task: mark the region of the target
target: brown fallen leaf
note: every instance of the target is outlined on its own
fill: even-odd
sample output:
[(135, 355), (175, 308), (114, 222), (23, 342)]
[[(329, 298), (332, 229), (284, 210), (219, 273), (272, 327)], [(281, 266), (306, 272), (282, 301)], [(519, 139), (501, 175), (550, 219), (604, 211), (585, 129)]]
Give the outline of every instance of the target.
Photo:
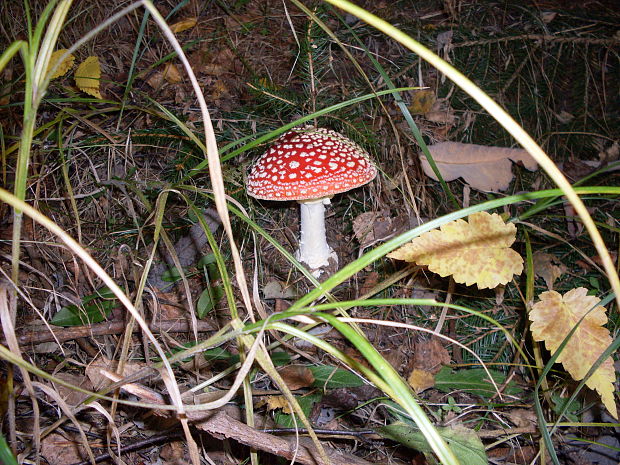
[(308, 387), (312, 385), (315, 379), (313, 373), (307, 366), (299, 365), (288, 365), (278, 370), (278, 372), (285, 382), (290, 390), (292, 391)]
[(567, 271), (567, 267), (563, 264), (554, 255), (539, 251), (538, 251), (533, 254), (533, 263), (535, 275), (542, 278), (545, 282), (549, 290), (553, 290), (555, 280)]
[(177, 66), (174, 64), (169, 62), (165, 65), (163, 73), (163, 77), (168, 83), (172, 84), (176, 84), (182, 82), (182, 77)]
[(430, 110), (424, 114), (425, 119), (432, 122), (441, 124), (452, 125), (456, 122), (456, 116), (453, 109), (449, 105), (444, 99), (438, 99), (434, 104)]
[(44, 457), (49, 465), (63, 465), (80, 462), (86, 457), (86, 454), (81, 454), (81, 449), (76, 441), (69, 439), (58, 433), (52, 433), (41, 440), (41, 456)]
[[(513, 177), (511, 169), (512, 163), (522, 163), (525, 168), (531, 171), (536, 170), (538, 165), (528, 152), (522, 149), (517, 149), (451, 142), (443, 142), (428, 146), (430, 152), (444, 180), (449, 181), (462, 177), (472, 187), (479, 190), (493, 192), (507, 190)], [(424, 173), (433, 179), (438, 180), (423, 153), (420, 157)]]
[(413, 368), (408, 378), (408, 383), (414, 389), (417, 394), (434, 386), (435, 382), (435, 374), (439, 372), (444, 365), (449, 365), (451, 361), (450, 355), (440, 339), (435, 338), (421, 340), (415, 343), (412, 362)]

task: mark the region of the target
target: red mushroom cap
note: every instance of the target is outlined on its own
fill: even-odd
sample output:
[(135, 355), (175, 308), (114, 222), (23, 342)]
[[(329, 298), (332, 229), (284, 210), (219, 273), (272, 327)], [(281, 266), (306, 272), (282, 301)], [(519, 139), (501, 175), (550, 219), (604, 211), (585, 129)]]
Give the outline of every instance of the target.
[(318, 199), (347, 191), (365, 184), (374, 179), (377, 172), (366, 151), (358, 145), (339, 133), (328, 129), (308, 127), (303, 129), (294, 129), (282, 135), (267, 152), (260, 157), (254, 165), (247, 179), (247, 191), (250, 196), (266, 200), (301, 200)]

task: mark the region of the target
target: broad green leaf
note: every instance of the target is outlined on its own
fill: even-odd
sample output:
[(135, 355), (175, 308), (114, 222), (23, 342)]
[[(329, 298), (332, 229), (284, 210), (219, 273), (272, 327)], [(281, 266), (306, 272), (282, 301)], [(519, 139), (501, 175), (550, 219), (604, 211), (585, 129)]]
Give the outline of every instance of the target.
[[(496, 393), (495, 388), (488, 378), (486, 371), (481, 368), (453, 370), (448, 367), (443, 367), (440, 372), (436, 374), (434, 388), (449, 393), (457, 390), (484, 397), (493, 397)], [(503, 384), (505, 380), (505, 375), (495, 370), (488, 370), (493, 379), (498, 386)], [(517, 394), (522, 391), (512, 380), (506, 387), (503, 392), (512, 395)]]
[(60, 311), (55, 314), (50, 323), (57, 326), (78, 326), (101, 322), (108, 316), (110, 312), (117, 304), (117, 299), (109, 288), (105, 287), (98, 290), (98, 292), (84, 297), (80, 306), (70, 305), (63, 307)]
[(281, 366), (285, 365), (290, 362), (291, 358), (289, 353), (284, 351), (275, 351), (270, 354), (270, 357), (272, 361), (275, 366)]
[(162, 274), (161, 279), (165, 282), (171, 282), (171, 283), (179, 281), (181, 279), (181, 275), (177, 267), (172, 267), (168, 269)]
[(201, 319), (205, 317), (214, 307), (224, 294), (223, 286), (208, 286), (201, 294), (196, 305), (196, 312), (197, 316)]
[(198, 269), (199, 268), (203, 268), (201, 267), (206, 266), (211, 265), (216, 263), (216, 258), (214, 253), (209, 253), (211, 254), (204, 255), (200, 258), (197, 264)]
[(324, 389), (333, 389), (345, 387), (354, 387), (363, 385), (364, 381), (358, 376), (345, 369), (324, 365), (318, 366), (310, 366), (309, 368), (312, 372), (315, 378), (313, 385), (316, 387)]
[(19, 465), (9, 446), (4, 436), (0, 433), (0, 462), (4, 465)]
[[(483, 444), (475, 432), (462, 426), (455, 426), (453, 427), (437, 427), (436, 429), (446, 442), (461, 464), (472, 465), (487, 465), (488, 461)], [(425, 454), (431, 454), (432, 450), (421, 432), (416, 427), (400, 422), (396, 422), (376, 430), (381, 435)]]

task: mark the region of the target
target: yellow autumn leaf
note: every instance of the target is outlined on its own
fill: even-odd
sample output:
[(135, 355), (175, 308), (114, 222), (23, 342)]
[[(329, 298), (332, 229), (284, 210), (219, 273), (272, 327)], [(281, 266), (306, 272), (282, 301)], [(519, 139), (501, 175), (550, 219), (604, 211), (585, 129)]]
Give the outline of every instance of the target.
[(289, 403), (284, 396), (266, 396), (259, 401), (256, 405), (257, 409), (258, 408), (266, 404), (268, 410), (270, 411), (278, 409), (282, 409), (283, 413), (288, 414), (293, 414)]
[[(75, 56), (73, 54), (69, 54), (60, 64), (53, 74), (48, 78), (55, 79), (62, 76), (66, 74), (69, 69), (73, 66), (75, 60)], [(48, 65), (47, 72), (49, 72), (54, 68), (61, 58), (67, 51), (67, 49), (61, 49), (52, 53), (50, 60)]]
[[(547, 349), (553, 354), (568, 334), (583, 316), (588, 313), (570, 339), (557, 359), (576, 381), (582, 380), (594, 363), (613, 341), (609, 332), (603, 325), (608, 321), (604, 307), (597, 305), (601, 300), (594, 296), (588, 296), (586, 288), (575, 288), (562, 295), (555, 291), (546, 291), (539, 295), (540, 301), (534, 304), (529, 314), (532, 336), (535, 341), (544, 341)], [(613, 361), (610, 356), (599, 367), (587, 381), (586, 385), (599, 393), (605, 406), (614, 418), (618, 419), (614, 395), (615, 374)]]
[(423, 90), (419, 90), (413, 93), (412, 100), (409, 108), (412, 114), (420, 115), (428, 113), (432, 108), (436, 100), (436, 96), (433, 90), (424, 89)]
[(432, 388), (435, 384), (435, 375), (427, 371), (415, 367), (409, 375), (407, 379), (408, 384), (412, 387), (417, 394), (419, 394), (425, 390)]
[(196, 25), (197, 21), (197, 17), (192, 17), (180, 21), (170, 26), (170, 30), (171, 29), (173, 33), (179, 33), (192, 28)]
[(486, 212), (479, 212), (468, 216), (468, 222), (460, 219), (441, 226), (440, 230), (433, 230), (423, 234), (388, 255), (388, 257), (428, 266), (431, 271), (443, 277), (452, 275), (456, 282), (468, 285), (476, 284), (479, 289), (494, 288), (511, 280), (513, 276), (521, 274), (523, 267), (523, 259), (519, 254), (510, 248), (516, 238), (516, 225), (506, 224), (498, 214), (490, 214)]
[(99, 89), (101, 72), (98, 56), (90, 56), (80, 64), (75, 73), (75, 82), (77, 87), (82, 91), (97, 98), (102, 99), (102, 97)]

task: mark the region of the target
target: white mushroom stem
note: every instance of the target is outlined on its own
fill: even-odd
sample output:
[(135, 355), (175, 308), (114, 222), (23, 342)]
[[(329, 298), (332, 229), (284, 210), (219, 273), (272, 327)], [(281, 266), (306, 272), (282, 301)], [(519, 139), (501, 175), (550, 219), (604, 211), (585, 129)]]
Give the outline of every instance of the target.
[(300, 202), (301, 222), (301, 232), (299, 246), (295, 256), (299, 261), (308, 265), (311, 270), (317, 270), (322, 267), (329, 265), (330, 257), (337, 265), (337, 256), (333, 249), (328, 245), (326, 237), (324, 211), (324, 205), (330, 203), (329, 198), (314, 200)]

